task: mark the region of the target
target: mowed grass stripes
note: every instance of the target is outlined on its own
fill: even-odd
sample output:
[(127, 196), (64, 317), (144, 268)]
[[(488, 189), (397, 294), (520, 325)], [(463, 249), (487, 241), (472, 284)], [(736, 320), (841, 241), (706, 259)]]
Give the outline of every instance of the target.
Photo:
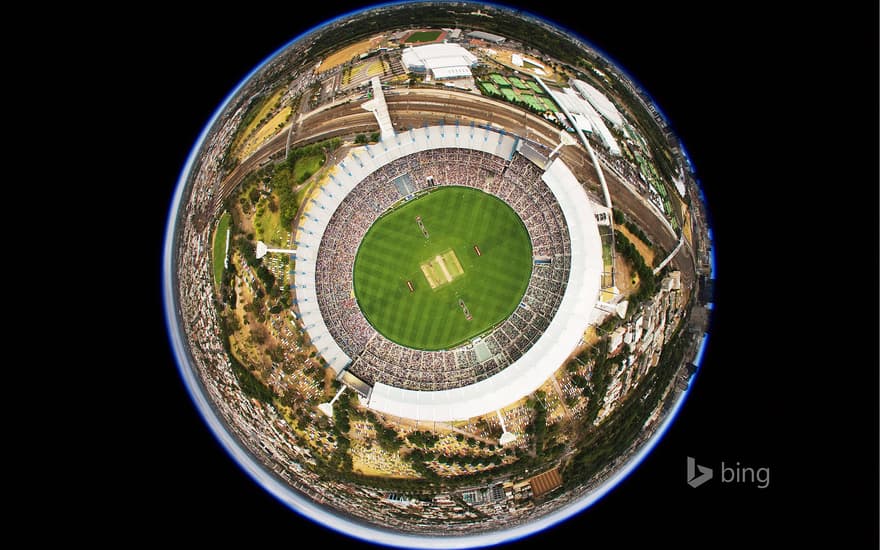
[[(518, 305), (527, 287), (532, 268), (531, 245), (527, 231), (516, 213), (500, 199), (481, 191), (464, 187), (442, 187), (397, 209), (374, 223), (360, 244), (354, 266), (353, 280), (358, 303), (370, 323), (384, 336), (406, 347), (428, 350), (447, 349), (461, 344), (507, 318)], [(465, 273), (432, 290), (420, 265), (452, 249)], [(464, 301), (473, 319), (467, 320), (458, 300)], [(425, 238), (416, 220), (419, 215), (430, 237)], [(481, 256), (474, 249), (475, 245), (480, 249)], [(412, 283), (413, 292), (406, 283)]]

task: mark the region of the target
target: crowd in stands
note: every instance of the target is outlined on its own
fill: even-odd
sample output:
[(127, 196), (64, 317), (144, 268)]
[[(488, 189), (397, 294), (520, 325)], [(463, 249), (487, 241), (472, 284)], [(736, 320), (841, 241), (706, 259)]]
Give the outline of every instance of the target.
[[(561, 209), (551, 191), (541, 180), (542, 170), (518, 153), (510, 160), (484, 152), (466, 149), (449, 148), (421, 151), (388, 163), (362, 180), (337, 208), (323, 234), (315, 270), (319, 307), (331, 335), (353, 361), (348, 370), (371, 385), (378, 382), (410, 390), (434, 391), (466, 386), (493, 376), (520, 358), (544, 332), (558, 309), (568, 280), (570, 265), (570, 238)], [(483, 337), (493, 356), (480, 363), (471, 344), (447, 351), (420, 351), (403, 347), (386, 339), (371, 326), (360, 310), (352, 292), (353, 266), (359, 244), (374, 221), (413, 188), (415, 193), (440, 185), (457, 185), (475, 188), (499, 197), (513, 208), (525, 225), (531, 239), (534, 256), (551, 259), (546, 265), (535, 265), (522, 302), (512, 315)], [(401, 175), (408, 185), (399, 185)]]

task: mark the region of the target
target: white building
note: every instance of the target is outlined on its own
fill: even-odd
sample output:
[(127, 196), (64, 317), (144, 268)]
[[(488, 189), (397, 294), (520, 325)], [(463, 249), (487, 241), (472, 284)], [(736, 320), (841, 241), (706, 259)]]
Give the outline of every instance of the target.
[(526, 62), (527, 64), (534, 66), (529, 69), (537, 74), (542, 76), (546, 74), (545, 69), (546, 69), (545, 65), (534, 59), (525, 57), (516, 53), (512, 53), (511, 60), (512, 64), (517, 67), (525, 67)]
[(573, 87), (578, 91), (583, 98), (587, 100), (596, 111), (615, 126), (622, 127), (624, 123), (622, 116), (611, 101), (601, 92), (589, 84), (575, 78), (572, 82)]
[(495, 44), (500, 44), (506, 41), (506, 38), (498, 35), (481, 31), (474, 31), (467, 34), (467, 37), (484, 41)]
[(613, 155), (619, 156), (622, 152), (615, 138), (604, 122), (601, 115), (595, 109), (590, 102), (583, 98), (573, 88), (564, 88), (562, 94), (551, 89), (551, 95), (555, 102), (570, 113), (572, 124), (585, 132), (589, 132), (597, 136)]
[(407, 71), (427, 75), (436, 80), (471, 78), (472, 74), (470, 69), (478, 63), (478, 59), (462, 46), (455, 44), (441, 43), (407, 48), (402, 55), (402, 63)]
[(610, 334), (610, 338), (608, 350), (608, 354), (613, 354), (624, 342), (624, 336), (626, 333), (626, 328), (622, 326), (616, 329)]

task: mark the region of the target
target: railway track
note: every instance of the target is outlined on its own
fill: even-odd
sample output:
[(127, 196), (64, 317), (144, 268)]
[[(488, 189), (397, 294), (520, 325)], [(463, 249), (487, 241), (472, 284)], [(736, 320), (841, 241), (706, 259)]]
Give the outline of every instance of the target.
[[(490, 100), (473, 94), (448, 90), (417, 89), (387, 94), (386, 100), (393, 125), (398, 133), (427, 124), (459, 125), (461, 131), (466, 131), (470, 125), (491, 125), (550, 149), (558, 144), (559, 129), (541, 117), (512, 105)], [(360, 108), (363, 101), (349, 101), (330, 108), (305, 113), (294, 125), (291, 148), (334, 137), (347, 137), (378, 130), (378, 126), (372, 114)], [(605, 174), (609, 190), (615, 198), (615, 206), (641, 226), (653, 241), (667, 252), (675, 248), (678, 238), (648, 205), (646, 199), (620, 180), (617, 174), (606, 170)], [(285, 127), (229, 173), (221, 183), (215, 201), (215, 210), (220, 208), (223, 202), (249, 173), (257, 169), (275, 155), (284, 150), (287, 145), (289, 127)], [(595, 190), (599, 187), (598, 177), (586, 151), (579, 145), (562, 147), (560, 156), (582, 183)], [(683, 247), (671, 263), (674, 268), (682, 271), (683, 283), (690, 285), (694, 279), (692, 253), (688, 247)]]

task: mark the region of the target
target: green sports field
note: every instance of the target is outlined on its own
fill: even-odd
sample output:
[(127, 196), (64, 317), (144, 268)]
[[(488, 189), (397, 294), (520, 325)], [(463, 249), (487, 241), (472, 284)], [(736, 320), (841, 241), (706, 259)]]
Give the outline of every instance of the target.
[[(527, 231), (516, 213), (502, 201), (491, 195), (467, 187), (443, 187), (400, 207), (376, 221), (366, 234), (358, 250), (353, 273), (355, 292), (360, 307), (371, 324), (386, 337), (406, 347), (429, 350), (448, 349), (466, 341), (507, 318), (518, 305), (527, 287), (532, 268), (531, 245)], [(424, 233), (416, 218), (421, 217)], [(481, 256), (473, 249), (476, 244)]]
[(437, 30), (435, 31), (419, 31), (415, 32), (410, 35), (405, 39), (405, 43), (411, 43), (432, 42), (438, 39), (442, 32), (442, 31)]
[(226, 251), (227, 232), (230, 222), (230, 216), (227, 211), (221, 217), (214, 235), (213, 248), (213, 269), (215, 284), (219, 287), (224, 269), (224, 263)]

